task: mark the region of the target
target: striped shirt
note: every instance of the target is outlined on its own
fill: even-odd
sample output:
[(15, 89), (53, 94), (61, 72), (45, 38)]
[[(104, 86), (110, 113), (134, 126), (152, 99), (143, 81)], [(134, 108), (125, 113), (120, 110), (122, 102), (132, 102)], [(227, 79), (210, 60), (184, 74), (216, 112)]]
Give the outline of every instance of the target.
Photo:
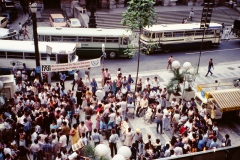
[(45, 153), (50, 153), (52, 150), (53, 149), (51, 144), (49, 143), (45, 144), (43, 144), (42, 149)]

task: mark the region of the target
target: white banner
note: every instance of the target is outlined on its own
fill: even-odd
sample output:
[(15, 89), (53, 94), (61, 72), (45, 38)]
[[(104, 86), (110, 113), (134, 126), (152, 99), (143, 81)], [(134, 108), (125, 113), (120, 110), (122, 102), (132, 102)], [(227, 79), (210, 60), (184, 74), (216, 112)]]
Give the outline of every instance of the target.
[(83, 61), (81, 61), (73, 63), (69, 63), (53, 64), (45, 64), (41, 65), (41, 71), (44, 72), (57, 72), (62, 71), (75, 70), (87, 68), (92, 67), (97, 67), (101, 65), (101, 58), (96, 58), (98, 59), (94, 59)]

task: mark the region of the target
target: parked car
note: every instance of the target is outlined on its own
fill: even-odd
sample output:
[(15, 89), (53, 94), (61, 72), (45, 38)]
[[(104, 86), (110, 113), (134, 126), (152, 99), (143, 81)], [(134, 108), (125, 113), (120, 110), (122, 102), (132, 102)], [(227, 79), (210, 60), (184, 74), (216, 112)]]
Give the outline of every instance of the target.
[(62, 14), (50, 14), (49, 21), (50, 19), (50, 26), (53, 27), (66, 27), (67, 25), (66, 21), (65, 20), (65, 19)]
[(76, 18), (69, 18), (71, 19), (67, 20), (67, 26), (73, 28), (80, 28), (81, 26), (81, 25), (80, 21)]
[(7, 26), (8, 22), (8, 18), (4, 17), (0, 17), (0, 28), (5, 28)]

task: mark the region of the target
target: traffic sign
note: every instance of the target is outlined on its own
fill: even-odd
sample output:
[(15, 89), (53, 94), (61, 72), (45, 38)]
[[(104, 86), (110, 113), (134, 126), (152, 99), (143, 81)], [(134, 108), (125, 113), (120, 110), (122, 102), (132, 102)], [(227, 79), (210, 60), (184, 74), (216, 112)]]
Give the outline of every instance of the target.
[(51, 47), (47, 45), (46, 46), (46, 53), (50, 55), (52, 54), (52, 47)]
[(41, 67), (40, 66), (36, 66), (36, 73), (41, 73)]

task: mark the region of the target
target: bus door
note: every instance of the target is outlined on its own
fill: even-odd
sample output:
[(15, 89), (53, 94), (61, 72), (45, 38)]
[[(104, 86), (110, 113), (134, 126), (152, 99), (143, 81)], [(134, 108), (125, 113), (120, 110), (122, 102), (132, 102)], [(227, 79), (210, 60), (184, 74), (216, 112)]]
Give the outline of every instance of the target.
[(122, 36), (121, 41), (119, 48), (126, 48), (126, 47), (129, 43), (129, 37), (123, 37)]
[(215, 36), (214, 34), (215, 39), (214, 37), (214, 43), (221, 43), (221, 30), (219, 29), (220, 30), (215, 30)]
[(63, 55), (64, 54), (58, 54), (57, 57), (57, 63), (68, 63), (68, 55), (67, 54)]

